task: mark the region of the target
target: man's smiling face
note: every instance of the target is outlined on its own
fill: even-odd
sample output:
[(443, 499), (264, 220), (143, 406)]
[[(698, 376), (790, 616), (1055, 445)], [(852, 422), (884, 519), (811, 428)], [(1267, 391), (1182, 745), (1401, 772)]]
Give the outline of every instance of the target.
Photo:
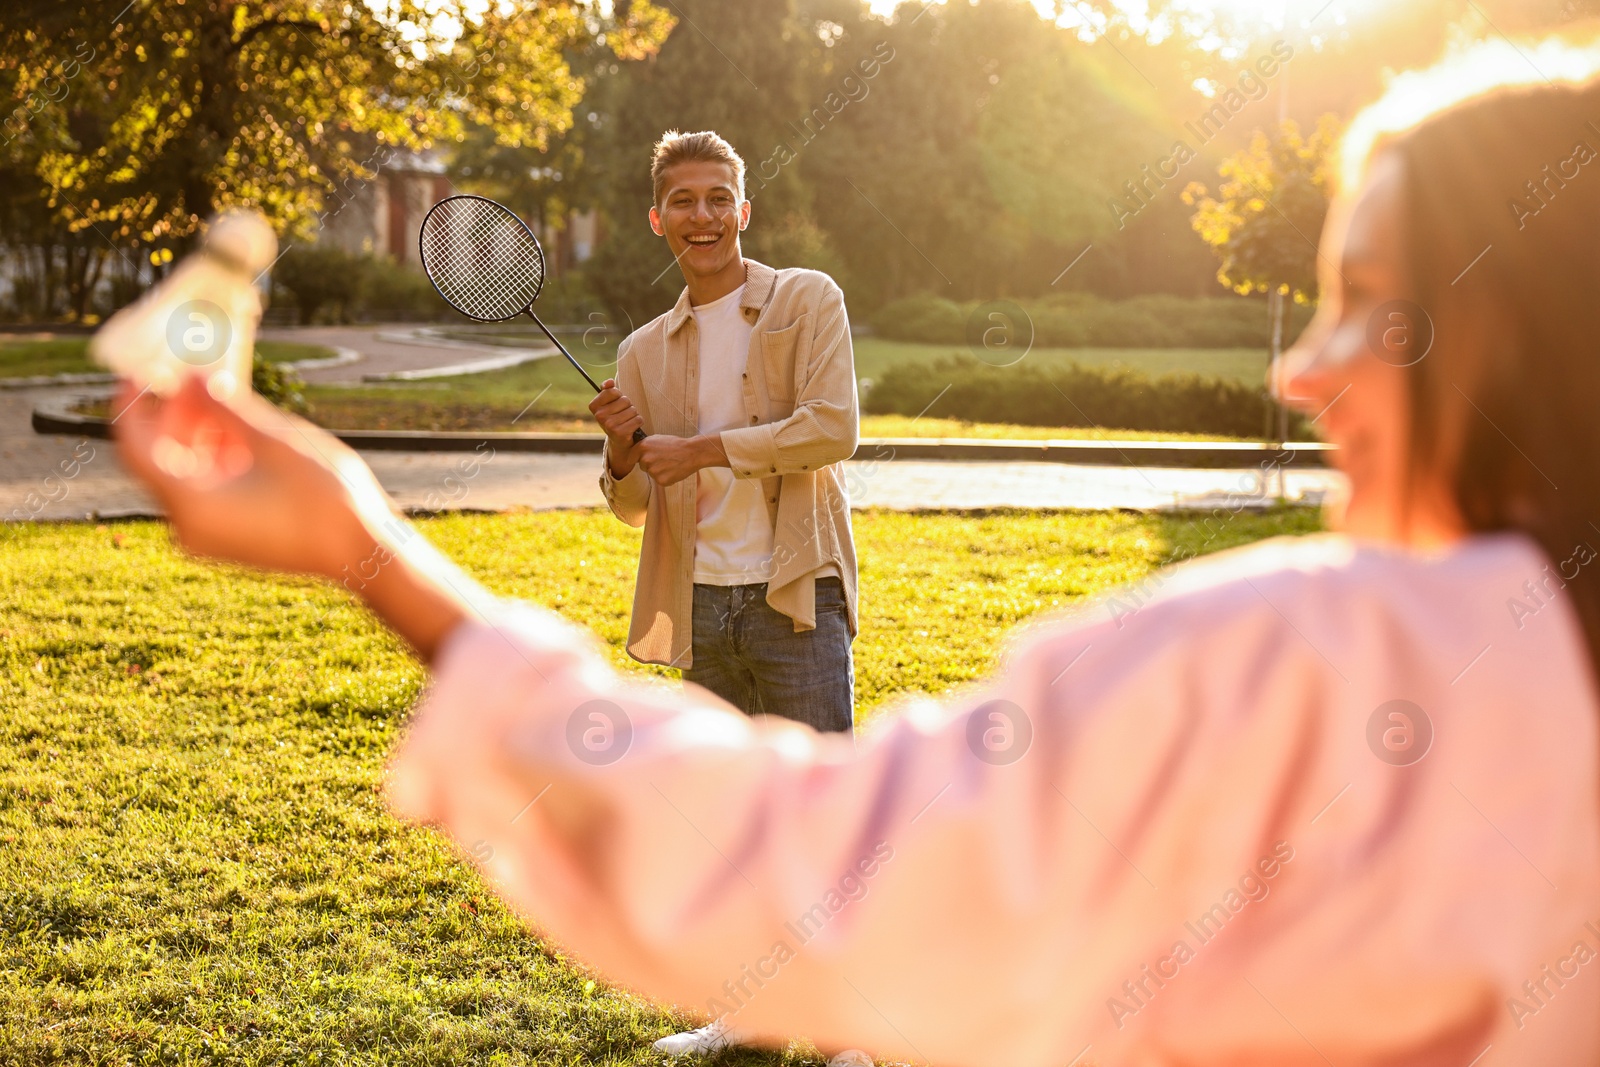
[(750, 203), (741, 197), (733, 166), (720, 162), (691, 161), (674, 165), (667, 173), (663, 196), (650, 215), (652, 230), (666, 238), (670, 250), (687, 276), (709, 277), (742, 262), (738, 233), (749, 223)]

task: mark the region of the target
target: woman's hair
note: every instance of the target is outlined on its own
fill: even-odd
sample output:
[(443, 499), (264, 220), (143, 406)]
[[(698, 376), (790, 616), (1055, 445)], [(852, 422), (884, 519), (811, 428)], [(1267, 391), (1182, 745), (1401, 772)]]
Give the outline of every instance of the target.
[[(1347, 135), (1343, 162), (1347, 188), (1376, 155), (1395, 154), (1402, 170), (1401, 242), (1412, 299), (1433, 323), (1431, 352), (1410, 368), (1411, 478), (1447, 476), (1466, 524), (1474, 531), (1520, 530), (1542, 545), (1558, 577), (1529, 576), (1542, 590), (1530, 607), (1537, 609), (1564, 584), (1584, 629), (1593, 662), (1600, 668), (1600, 573), (1600, 471), (1600, 78), (1600, 51), (1553, 41), (1523, 48), (1506, 42), (1479, 46), (1426, 72), (1397, 79), (1384, 99), (1356, 119)], [(1520, 588), (1505, 595), (1527, 599)]]

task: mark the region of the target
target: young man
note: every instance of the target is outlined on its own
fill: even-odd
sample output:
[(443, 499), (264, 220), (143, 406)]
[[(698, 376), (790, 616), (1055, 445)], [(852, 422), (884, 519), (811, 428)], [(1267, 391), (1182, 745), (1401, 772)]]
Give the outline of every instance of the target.
[[(627, 650), (639, 661), (681, 667), (685, 677), (747, 713), (783, 716), (825, 731), (850, 732), (853, 724), (852, 639), (857, 629), (856, 563), (841, 463), (853, 455), (858, 439), (858, 412), (851, 342), (841, 290), (828, 276), (811, 270), (771, 268), (742, 256), (740, 234), (750, 222), (751, 205), (744, 195), (745, 162), (714, 132), (670, 132), (654, 147), (650, 225), (667, 243), (687, 283), (674, 308), (632, 334), (620, 347), (617, 372), (589, 406), (607, 436), (601, 485), (610, 507), (623, 522), (645, 528)], [(663, 1038), (654, 1047), (671, 1054), (709, 1054), (740, 1039), (726, 1017), (698, 1030)], [(829, 1060), (840, 1067), (872, 1062), (852, 1049)], [(631, 437), (641, 426), (649, 436), (636, 444)]]
[[(853, 729), (853, 669), (850, 644), (857, 627), (855, 554), (841, 466), (858, 445), (858, 411), (851, 342), (841, 289), (825, 274), (803, 269), (776, 270), (742, 256), (739, 236), (749, 223), (752, 205), (744, 197), (744, 161), (718, 134), (668, 132), (654, 149), (651, 228), (667, 241), (687, 284), (674, 308), (633, 333), (620, 347), (617, 374), (589, 406), (607, 436), (601, 486), (613, 512), (627, 524), (645, 527), (627, 651), (638, 661), (681, 667), (685, 676), (750, 714), (771, 714), (804, 722), (823, 732)], [(650, 435), (637, 444), (630, 438), (640, 426)]]

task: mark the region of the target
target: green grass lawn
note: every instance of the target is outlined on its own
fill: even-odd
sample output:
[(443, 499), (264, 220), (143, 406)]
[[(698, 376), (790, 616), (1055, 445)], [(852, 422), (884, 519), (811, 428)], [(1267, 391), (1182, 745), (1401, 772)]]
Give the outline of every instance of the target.
[[(314, 420), (330, 428), (566, 432), (594, 432), (585, 408), (594, 393), (560, 356), (497, 371), (409, 382), (373, 383), (355, 387), (309, 386), (306, 391)], [(1121, 365), (1159, 375), (1182, 370), (1255, 382), (1261, 379), (1265, 356), (1252, 350), (1051, 349), (1030, 353), (1025, 360), (1058, 364)], [(975, 423), (942, 418), (936, 408), (918, 421), (898, 416), (862, 416), (862, 437), (965, 437), (1025, 439), (1082, 438), (1229, 440), (1216, 436)], [(910, 344), (863, 338), (854, 342), (858, 376), (869, 379), (898, 362), (934, 363), (960, 348)], [(614, 372), (614, 362), (605, 362), (612, 350), (599, 334), (586, 347), (582, 335), (562, 338), (595, 380), (603, 380)], [(495, 334), (459, 333), (530, 345), (543, 338), (503, 331)]]
[[(304, 390), (312, 405), (311, 420), (332, 429), (407, 429), (499, 432), (596, 433), (598, 428), (587, 412), (566, 414), (544, 411), (545, 398), (529, 408), (525, 400), (520, 408), (511, 403), (494, 400), (473, 402), (452, 394), (446, 387), (421, 382), (372, 384), (351, 389), (309, 386)], [(1044, 440), (1055, 439), (1176, 440), (1237, 440), (1213, 435), (1052, 427), (970, 422), (931, 416), (863, 415), (859, 418), (861, 438), (959, 438)], [(85, 409), (104, 415), (107, 403)], [(508, 371), (490, 373), (518, 376), (519, 367)]]
[[(1016, 365), (1033, 364), (1061, 367), (1075, 362), (1087, 366), (1125, 367), (1152, 375), (1186, 372), (1235, 380), (1255, 387), (1265, 379), (1268, 353), (1263, 349), (1034, 348)], [(894, 341), (871, 337), (854, 337), (853, 346), (857, 377), (871, 378), (880, 375), (891, 366), (904, 363), (933, 364), (951, 355), (970, 356), (971, 352), (961, 344), (942, 345)], [(541, 333), (519, 325), (443, 327), (445, 337), (516, 347), (541, 347), (549, 343)], [(614, 365), (615, 339), (598, 332), (560, 330), (556, 333), (597, 378), (594, 368), (608, 372)]]
[[(1267, 358), (1266, 350), (1246, 349), (1196, 349), (1034, 348), (1015, 366), (1060, 367), (1076, 363), (1092, 367), (1121, 367), (1155, 376), (1176, 373), (1193, 373), (1238, 381), (1254, 387), (1265, 381)], [(869, 378), (879, 376), (891, 366), (904, 363), (932, 364), (951, 356), (971, 357), (971, 353), (963, 345), (937, 345), (892, 341), (871, 337), (855, 338), (854, 347), (857, 376)]]
[[(10, 378), (60, 374), (103, 373), (105, 369), (89, 360), (87, 353), (88, 338), (80, 336), (45, 339), (10, 340), (0, 336), (0, 378)], [(325, 347), (295, 343), (261, 341), (255, 346), (258, 357), (269, 362), (285, 362), (333, 356), (333, 352)]]
[(1047, 427), (1013, 424), (970, 422), (964, 420), (940, 418), (930, 414), (919, 417), (900, 415), (864, 415), (860, 417), (861, 437), (866, 438), (952, 438), (1016, 440), (1158, 440), (1227, 441), (1240, 439), (1216, 435), (1075, 427)]
[[(0, 526), (0, 882), (0, 1066), (61, 1063), (270, 1065), (657, 1064), (648, 1042), (693, 1020), (610, 988), (525, 930), (440, 836), (392, 820), (380, 799), (385, 760), (423, 681), (421, 669), (367, 615), (326, 585), (201, 566), (175, 554), (159, 524)], [(896, 692), (944, 689), (991, 669), (1002, 635), (1020, 620), (1146, 573), (1181, 549), (1206, 550), (1317, 526), (1312, 512), (1240, 515), (1209, 545), (1197, 519), (1115, 513), (987, 516), (860, 514), (856, 526), (862, 561), (863, 630), (856, 646), (860, 718), (869, 723)], [(527, 596), (597, 630), (619, 666), (639, 534), (600, 512), (567, 512), (430, 519), (423, 529), (495, 591)], [(800, 1042), (785, 1052), (726, 1052), (718, 1064), (817, 1065), (816, 1051)]]
[[(592, 432), (596, 429), (586, 410), (595, 393), (560, 355), (496, 371), (406, 382), (369, 383), (358, 386), (307, 385), (305, 392), (315, 422), (334, 428), (474, 430), (527, 430), (553, 432)], [(611, 368), (590, 366), (589, 373), (599, 381), (609, 377)]]

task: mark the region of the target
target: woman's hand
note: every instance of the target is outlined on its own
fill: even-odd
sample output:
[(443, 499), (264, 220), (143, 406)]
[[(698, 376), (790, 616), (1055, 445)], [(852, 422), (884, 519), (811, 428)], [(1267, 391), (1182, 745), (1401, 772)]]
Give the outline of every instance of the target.
[(152, 491), (164, 507), (179, 544), (196, 555), (269, 569), (335, 577), (370, 554), (377, 525), (395, 516), (392, 506), (361, 458), (328, 433), (281, 411), (251, 393), (226, 405), (210, 396), (199, 376), (191, 376), (165, 401), (125, 384), (115, 402), (114, 432), (122, 462)]
[(122, 462), (161, 500), (180, 546), (197, 555), (269, 569), (332, 577), (356, 594), (427, 663), (433, 661), (450, 633), (471, 617), (485, 617), (494, 610), (495, 599), (441, 555), (400, 517), (363, 460), (331, 435), (251, 394), (225, 404), (212, 398), (198, 377), (190, 377), (170, 399), (160, 400), (126, 385), (119, 396), (114, 427)]

